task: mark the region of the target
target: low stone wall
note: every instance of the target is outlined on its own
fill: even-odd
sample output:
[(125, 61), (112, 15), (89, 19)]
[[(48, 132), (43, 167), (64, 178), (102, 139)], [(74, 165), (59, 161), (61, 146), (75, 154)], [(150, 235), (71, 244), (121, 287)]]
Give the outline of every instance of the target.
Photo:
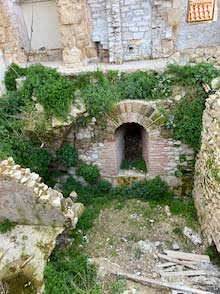
[(194, 188), (193, 194), (195, 201), (202, 230), (207, 238), (209, 244), (215, 243), (217, 247), (218, 251), (220, 251), (220, 179), (220, 92), (217, 93), (209, 97), (206, 102), (206, 110), (204, 111), (203, 120), (202, 143), (200, 152), (196, 164)]

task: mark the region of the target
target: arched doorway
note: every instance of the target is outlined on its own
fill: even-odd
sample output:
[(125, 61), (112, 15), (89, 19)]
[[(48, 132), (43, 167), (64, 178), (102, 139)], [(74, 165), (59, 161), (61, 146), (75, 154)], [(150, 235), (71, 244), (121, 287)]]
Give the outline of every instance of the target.
[(135, 170), (143, 172), (147, 172), (147, 133), (143, 126), (142, 126), (137, 123), (125, 123), (116, 129), (115, 134), (116, 147), (117, 165), (118, 173), (120, 169)]

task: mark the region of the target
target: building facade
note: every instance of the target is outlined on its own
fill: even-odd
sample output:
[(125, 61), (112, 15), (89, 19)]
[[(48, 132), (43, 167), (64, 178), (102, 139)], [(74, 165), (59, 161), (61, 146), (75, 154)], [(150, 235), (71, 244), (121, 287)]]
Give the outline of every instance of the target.
[(220, 20), (219, 15), (220, 1), (216, 0), (0, 0), (0, 49), (7, 60), (20, 62), (31, 61), (35, 62), (48, 61), (62, 61), (66, 64), (87, 64), (91, 62), (99, 62), (122, 63), (128, 61), (173, 57), (186, 59), (190, 61), (207, 61), (218, 62), (220, 58)]

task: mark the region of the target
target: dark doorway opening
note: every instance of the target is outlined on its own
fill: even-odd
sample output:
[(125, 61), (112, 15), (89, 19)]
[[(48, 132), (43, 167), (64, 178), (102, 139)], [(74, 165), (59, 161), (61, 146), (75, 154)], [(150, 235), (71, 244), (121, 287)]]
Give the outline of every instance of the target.
[(115, 133), (116, 141), (116, 145), (118, 164), (118, 169), (125, 169), (129, 170), (133, 169), (141, 171), (146, 172), (147, 168), (146, 166), (147, 156), (147, 135), (145, 129), (140, 125), (136, 123), (125, 123), (117, 129)]
[(142, 139), (141, 126), (135, 123), (129, 123), (125, 125), (124, 142), (124, 159), (129, 162), (131, 163), (131, 162), (139, 159), (142, 158)]

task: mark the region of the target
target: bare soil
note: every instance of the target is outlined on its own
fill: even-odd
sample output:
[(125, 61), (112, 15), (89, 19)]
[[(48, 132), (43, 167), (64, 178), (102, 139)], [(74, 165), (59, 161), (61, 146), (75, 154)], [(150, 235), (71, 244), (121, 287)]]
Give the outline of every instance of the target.
[[(198, 254), (202, 253), (204, 249), (204, 245), (195, 245), (180, 232), (187, 224), (185, 219), (181, 216), (173, 215), (169, 212), (169, 208), (160, 206), (152, 207), (146, 202), (138, 200), (128, 200), (123, 203), (114, 202), (112, 207), (102, 210), (92, 229), (89, 230), (86, 236), (88, 240), (82, 248), (85, 254), (92, 258), (100, 267), (100, 279), (106, 282), (106, 278), (111, 280), (110, 276), (106, 275), (108, 263), (103, 263), (103, 258), (108, 260), (112, 263), (119, 265), (123, 270), (133, 274), (146, 276), (152, 278), (157, 278), (159, 277), (156, 265), (162, 262), (158, 259), (157, 252), (162, 253), (166, 249), (172, 249), (174, 243), (179, 244), (179, 250)], [(127, 286), (128, 292), (121, 293), (145, 293), (149, 294), (160, 293), (172, 293), (166, 290), (160, 290), (146, 287), (131, 282), (127, 282)], [(195, 224), (194, 229), (199, 232), (199, 224)], [(115, 294), (122, 292), (116, 290)]]

